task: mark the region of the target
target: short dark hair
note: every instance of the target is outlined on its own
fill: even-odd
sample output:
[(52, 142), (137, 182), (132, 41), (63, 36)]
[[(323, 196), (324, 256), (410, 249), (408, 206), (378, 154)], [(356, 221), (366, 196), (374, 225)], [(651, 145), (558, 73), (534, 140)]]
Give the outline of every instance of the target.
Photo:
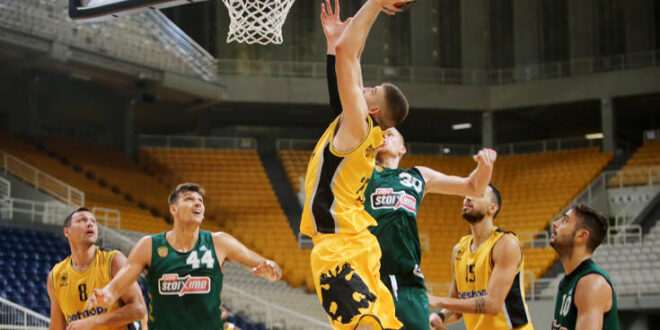
[(493, 195), (495, 199), (495, 203), (497, 204), (498, 208), (496, 212), (494, 213), (493, 218), (494, 220), (500, 212), (500, 211), (502, 207), (502, 199), (500, 191), (492, 184), (487, 185), (491, 188)]
[(392, 127), (396, 126), (401, 123), (405, 120), (409, 112), (409, 103), (407, 99), (399, 87), (391, 83), (384, 83), (382, 84), (385, 94), (385, 102), (387, 109), (386, 117), (388, 122)]
[(592, 208), (584, 204), (580, 204), (573, 207), (574, 212), (581, 221), (580, 227), (589, 231), (590, 234), (587, 243), (587, 248), (592, 252), (604, 241), (609, 227), (608, 220), (605, 216), (602, 215)]
[(183, 183), (178, 185), (177, 185), (175, 189), (169, 194), (168, 202), (170, 205), (175, 203), (180, 195), (185, 192), (194, 192), (199, 193), (203, 198), (205, 194), (204, 188), (200, 185), (195, 183)]
[(65, 218), (63, 226), (67, 228), (70, 227), (72, 218), (76, 213), (83, 212), (87, 212), (94, 213), (89, 208), (85, 207), (79, 207), (73, 211)]

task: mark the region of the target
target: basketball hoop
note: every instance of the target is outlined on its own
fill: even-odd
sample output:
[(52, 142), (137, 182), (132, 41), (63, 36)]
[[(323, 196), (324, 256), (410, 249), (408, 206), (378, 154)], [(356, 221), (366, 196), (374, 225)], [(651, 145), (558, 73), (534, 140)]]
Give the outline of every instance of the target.
[(229, 11), (230, 21), (229, 32), (226, 41), (227, 43), (234, 42), (252, 44), (258, 43), (262, 45), (275, 44), (280, 44), (283, 42), (282, 33), (282, 28), (288, 13), (292, 5), (295, 0), (222, 0)]

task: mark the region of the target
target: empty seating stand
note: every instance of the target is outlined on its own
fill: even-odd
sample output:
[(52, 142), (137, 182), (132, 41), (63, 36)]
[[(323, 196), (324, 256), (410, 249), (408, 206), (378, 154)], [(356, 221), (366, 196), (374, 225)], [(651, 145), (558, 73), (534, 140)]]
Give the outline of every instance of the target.
[(49, 303), (46, 285), (47, 276), (52, 266), (69, 254), (69, 246), (62, 236), (50, 232), (0, 226), (0, 269), (6, 270), (0, 273), (0, 296), (11, 301), (44, 315), (49, 316)]

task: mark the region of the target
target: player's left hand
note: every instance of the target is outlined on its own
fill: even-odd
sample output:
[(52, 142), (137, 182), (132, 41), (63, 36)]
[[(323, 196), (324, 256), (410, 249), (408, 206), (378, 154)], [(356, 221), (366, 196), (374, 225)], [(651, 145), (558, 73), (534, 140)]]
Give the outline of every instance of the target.
[(72, 322), (67, 326), (66, 330), (90, 330), (94, 328), (94, 324), (92, 319), (90, 318), (86, 318), (88, 319), (83, 319)]
[(492, 168), (497, 158), (497, 152), (494, 150), (489, 148), (485, 148), (480, 150), (477, 154), (473, 156), (473, 159), (480, 165)]
[(276, 281), (280, 279), (282, 275), (281, 269), (278, 264), (271, 260), (266, 260), (252, 269), (252, 274), (256, 276), (264, 278), (272, 282)]

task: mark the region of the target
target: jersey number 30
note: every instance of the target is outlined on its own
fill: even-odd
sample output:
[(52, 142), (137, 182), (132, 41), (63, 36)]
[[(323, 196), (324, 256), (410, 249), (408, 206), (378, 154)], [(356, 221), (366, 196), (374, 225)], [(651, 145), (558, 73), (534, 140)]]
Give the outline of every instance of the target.
[(201, 262), (198, 258), (197, 251), (192, 251), (186, 261), (186, 264), (191, 265), (193, 269), (197, 269), (200, 268), (201, 263), (205, 264), (207, 268), (212, 269), (214, 265), (214, 260), (212, 256), (211, 251), (206, 251), (203, 256), (202, 255)]

